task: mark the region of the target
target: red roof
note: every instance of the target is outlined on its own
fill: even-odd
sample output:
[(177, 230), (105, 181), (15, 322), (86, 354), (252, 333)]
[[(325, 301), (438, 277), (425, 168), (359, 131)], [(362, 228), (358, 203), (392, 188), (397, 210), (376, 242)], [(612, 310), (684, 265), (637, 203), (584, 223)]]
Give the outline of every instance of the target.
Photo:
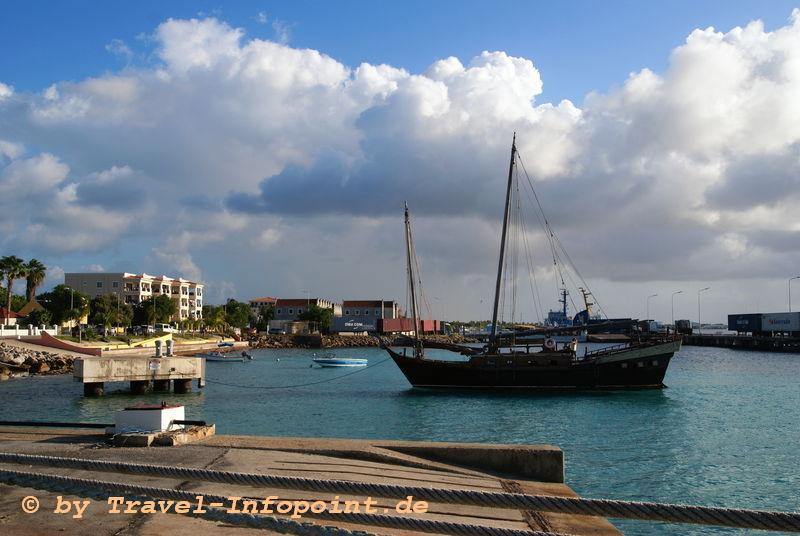
[(274, 303), (278, 301), (277, 298), (265, 297), (261, 298), (250, 299), (249, 302), (254, 303)]
[(13, 311), (8, 311), (5, 307), (1, 307), (0, 310), (0, 318), (25, 318), (25, 316), (19, 314)]

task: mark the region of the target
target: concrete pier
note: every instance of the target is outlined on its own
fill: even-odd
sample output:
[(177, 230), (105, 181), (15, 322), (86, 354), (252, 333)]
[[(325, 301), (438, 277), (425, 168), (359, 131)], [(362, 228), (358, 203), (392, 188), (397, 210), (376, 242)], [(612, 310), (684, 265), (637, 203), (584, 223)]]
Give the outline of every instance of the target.
[(683, 335), (683, 344), (694, 346), (706, 346), (727, 348), (769, 352), (800, 352), (800, 338), (792, 337), (781, 337), (757, 335), (744, 335), (722, 334), (717, 335), (707, 334), (694, 334), (690, 335)]
[(204, 386), (205, 374), (205, 359), (190, 357), (163, 357), (159, 358), (140, 356), (128, 357), (90, 357), (75, 359), (73, 379), (84, 384), (84, 396), (102, 396), (105, 383), (114, 382), (129, 382), (132, 394), (144, 394), (152, 389), (163, 392), (169, 390), (170, 381), (173, 383), (175, 393), (187, 393), (191, 391), (191, 381), (196, 378), (200, 387)]
[[(571, 497), (578, 496), (563, 483), (563, 452), (547, 445), (511, 445), (434, 443), (370, 440), (212, 436), (187, 445), (172, 447), (148, 447), (90, 448), (106, 444), (106, 437), (95, 432), (26, 428), (0, 428), (0, 451), (20, 453), (151, 464), (379, 484), (434, 487), (480, 491), (511, 492)], [(38, 534), (169, 534), (173, 536), (193, 536), (226, 532), (239, 535), (273, 535), (274, 531), (245, 528), (170, 513), (110, 512), (111, 506), (106, 501), (0, 484), (0, 519), (5, 533), (23, 536)], [(588, 536), (621, 536), (605, 518), (432, 502), (425, 512), (397, 513), (397, 499), (372, 497), (380, 514), (529, 531), (534, 530)], [(258, 498), (277, 497), (276, 501), (360, 501), (362, 506), (369, 497), (278, 488), (265, 488), (162, 477), (155, 475), (145, 476), (11, 464), (0, 464), (0, 469), (62, 475), (106, 481), (123, 481), (153, 487), (179, 489), (199, 494)], [(395, 536), (410, 536), (415, 531), (341, 521), (329, 521), (304, 516), (294, 521)], [(74, 513), (57, 513), (59, 499), (86, 506), (81, 518), (73, 518)], [(40, 507), (36, 513), (22, 511), (23, 499), (37, 497)], [(288, 518), (288, 514), (267, 514)]]

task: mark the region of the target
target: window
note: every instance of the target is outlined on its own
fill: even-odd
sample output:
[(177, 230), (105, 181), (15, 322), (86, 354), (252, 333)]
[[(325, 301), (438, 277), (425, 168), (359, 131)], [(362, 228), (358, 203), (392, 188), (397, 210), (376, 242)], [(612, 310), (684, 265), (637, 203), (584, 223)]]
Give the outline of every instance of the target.
[(290, 315), (294, 314), (293, 309), (288, 309), (288, 314)]
[(350, 314), (350, 310), (345, 310), (345, 315), (349, 316)]
[(380, 316), (381, 314), (380, 310), (378, 309), (376, 309), (374, 314), (376, 315), (374, 316)]
[(278, 313), (276, 314), (282, 314), (282, 309), (280, 308), (278, 308), (276, 312)]
[(355, 310), (354, 313), (354, 315), (358, 316), (359, 314), (360, 316), (360, 310)]
[(103, 288), (103, 284), (102, 281), (97, 281), (96, 283), (96, 287), (99, 288)]
[(659, 362), (657, 360), (653, 360), (651, 363), (651, 365), (655, 367), (656, 366), (658, 366)]
[(119, 282), (115, 281), (113, 282), (112, 283), (112, 288), (116, 289), (119, 288)]

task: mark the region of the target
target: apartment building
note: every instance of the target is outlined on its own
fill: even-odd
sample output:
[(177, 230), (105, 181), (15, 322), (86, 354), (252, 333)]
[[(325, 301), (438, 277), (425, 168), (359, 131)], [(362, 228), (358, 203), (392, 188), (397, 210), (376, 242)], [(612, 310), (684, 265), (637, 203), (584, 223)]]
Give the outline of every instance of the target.
[(203, 293), (204, 285), (186, 280), (182, 278), (174, 278), (166, 276), (152, 276), (145, 273), (137, 274), (126, 273), (65, 273), (65, 285), (91, 297), (112, 294), (118, 295), (125, 303), (135, 305), (148, 298), (160, 295), (166, 295), (176, 303), (176, 311), (173, 320), (178, 321), (202, 319)]

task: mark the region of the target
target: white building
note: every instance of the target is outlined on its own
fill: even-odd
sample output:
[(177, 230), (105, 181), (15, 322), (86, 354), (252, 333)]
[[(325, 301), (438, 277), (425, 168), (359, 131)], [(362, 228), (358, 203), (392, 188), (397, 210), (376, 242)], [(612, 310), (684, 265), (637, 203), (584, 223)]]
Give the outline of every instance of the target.
[(173, 320), (178, 321), (198, 319), (202, 319), (203, 293), (204, 285), (186, 280), (182, 278), (172, 278), (164, 275), (156, 277), (143, 273), (138, 275), (130, 273), (65, 273), (65, 285), (91, 297), (106, 295), (117, 295), (126, 303), (135, 305), (148, 298), (162, 294), (171, 298), (176, 303), (176, 312)]

